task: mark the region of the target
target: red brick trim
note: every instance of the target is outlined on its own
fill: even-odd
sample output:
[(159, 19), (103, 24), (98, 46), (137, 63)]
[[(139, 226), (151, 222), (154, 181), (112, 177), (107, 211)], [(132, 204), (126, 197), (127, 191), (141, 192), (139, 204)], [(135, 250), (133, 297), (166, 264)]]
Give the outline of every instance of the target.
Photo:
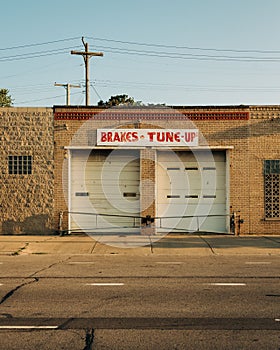
[(180, 112), (174, 111), (173, 113), (168, 111), (166, 113), (161, 111), (159, 112), (143, 111), (139, 112), (135, 111), (107, 111), (106, 110), (101, 112), (85, 111), (75, 111), (71, 112), (67, 111), (55, 112), (54, 115), (55, 120), (88, 120), (93, 118), (97, 120), (127, 120), (136, 119), (147, 120), (152, 119), (161, 120), (165, 119), (178, 120), (183, 120), (187, 119), (194, 120), (249, 120), (249, 111), (209, 111), (205, 112), (197, 111), (199, 112), (188, 111)]
[(190, 119), (193, 120), (249, 120), (249, 112), (245, 111), (224, 111), (220, 112), (214, 111), (210, 111), (208, 112), (185, 112), (184, 115)]

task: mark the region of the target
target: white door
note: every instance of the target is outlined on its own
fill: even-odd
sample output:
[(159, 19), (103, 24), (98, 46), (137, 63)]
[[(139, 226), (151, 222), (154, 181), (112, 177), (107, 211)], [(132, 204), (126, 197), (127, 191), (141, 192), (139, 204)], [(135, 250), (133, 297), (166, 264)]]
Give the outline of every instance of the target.
[(140, 184), (140, 169), (139, 152), (136, 150), (131, 151), (125, 150), (98, 150), (86, 151), (76, 150), (71, 152), (71, 195), (70, 208), (71, 216), (70, 225), (72, 231), (95, 232), (104, 232), (102, 233), (119, 232), (134, 233), (139, 232), (139, 223), (140, 203), (139, 182)]
[(219, 151), (205, 151), (185, 152), (159, 151), (157, 157), (157, 217), (160, 217), (156, 221), (158, 232), (182, 231), (193, 232), (199, 231), (210, 232), (228, 232), (227, 224), (228, 220), (227, 214), (226, 181), (226, 159), (225, 152)]

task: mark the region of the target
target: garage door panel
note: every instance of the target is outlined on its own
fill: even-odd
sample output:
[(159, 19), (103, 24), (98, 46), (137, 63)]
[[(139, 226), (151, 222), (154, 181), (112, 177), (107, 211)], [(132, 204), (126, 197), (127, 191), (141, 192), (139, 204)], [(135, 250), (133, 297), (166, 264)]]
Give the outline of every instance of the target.
[(200, 204), (205, 203), (211, 203), (215, 202), (215, 204), (223, 204), (225, 207), (226, 199), (226, 194), (225, 189), (219, 190), (214, 191), (210, 189), (203, 189), (203, 192), (192, 190), (192, 192), (188, 192), (187, 190), (180, 192), (182, 193), (173, 191), (173, 195), (169, 194), (172, 192), (169, 190), (163, 190), (158, 194), (158, 198), (157, 202), (160, 204), (177, 203), (181, 205), (186, 205), (190, 203), (198, 204), (198, 201)]
[(135, 172), (139, 172), (140, 167), (132, 166), (126, 167), (128, 166), (123, 167), (119, 167), (107, 166), (103, 168), (102, 168), (100, 172), (98, 173), (102, 174), (103, 177), (110, 177), (110, 174), (107, 172), (112, 172), (118, 176), (127, 177), (131, 177)]
[(194, 192), (191, 193), (193, 194), (188, 194), (176, 192), (173, 192), (172, 196), (170, 191), (161, 191), (158, 195), (158, 201), (157, 201), (159, 204), (168, 205), (171, 203), (173, 204), (177, 204), (176, 203), (180, 205), (188, 203), (191, 201), (196, 202), (198, 202), (200, 195)]
[(158, 231), (161, 232), (168, 232), (172, 231), (179, 232), (181, 231), (194, 232), (197, 230), (197, 226), (196, 222), (193, 218), (181, 219), (180, 220), (171, 218), (167, 219), (162, 218), (164, 219), (156, 220), (156, 226), (158, 227)]
[(169, 206), (166, 206), (166, 204), (158, 204), (158, 216), (171, 217), (191, 216), (195, 215), (197, 206), (195, 205), (189, 205), (188, 208), (186, 206), (179, 203), (169, 203)]
[[(222, 162), (223, 164), (226, 160), (225, 153), (222, 151), (201, 150), (200, 150), (194, 150), (193, 152), (189, 152), (194, 154), (193, 155), (198, 162), (204, 162), (213, 163), (213, 161), (216, 163)], [(192, 157), (189, 153), (188, 157)]]
[[(71, 211), (100, 214), (98, 215), (74, 215), (71, 219), (71, 229), (81, 229), (86, 231), (90, 230), (107, 229), (111, 232), (124, 232), (122, 228), (129, 227), (129, 231), (134, 233), (139, 232), (139, 227), (135, 228), (135, 223), (139, 219), (130, 218), (125, 216), (139, 216), (140, 208), (139, 194), (140, 174), (140, 169), (139, 152), (135, 151), (124, 151), (112, 152), (108, 150), (95, 150), (90, 153), (82, 151), (74, 151), (71, 160)], [(82, 192), (86, 193), (84, 198)], [(101, 215), (106, 213), (106, 216)]]
[(213, 203), (209, 206), (208, 204), (204, 203), (199, 206), (199, 210), (197, 211), (199, 214), (200, 215), (215, 215), (219, 216), (220, 215), (222, 216), (226, 214), (225, 205), (223, 204), (219, 204)]
[(211, 189), (209, 188), (215, 189), (220, 187), (224, 188), (225, 186), (226, 179), (225, 175), (217, 175), (212, 172), (205, 172), (202, 174), (192, 174), (186, 175), (182, 173), (178, 172), (177, 174), (172, 174), (167, 177), (158, 176), (158, 179), (161, 183), (161, 187), (165, 189), (170, 188), (176, 190), (180, 190), (183, 188), (189, 188), (193, 189), (200, 190), (202, 187), (206, 189)]
[(203, 189), (202, 197), (205, 202), (213, 202), (214, 199), (215, 203), (223, 204), (225, 207), (226, 201), (226, 193), (225, 189), (218, 189), (215, 191), (211, 189)]
[(204, 186), (209, 185), (213, 185), (215, 188), (220, 186), (223, 187), (224, 187), (225, 181), (225, 175), (223, 175), (217, 176), (214, 172), (214, 174), (210, 172), (204, 172), (201, 177)]
[[(170, 178), (168, 182), (166, 180), (162, 185), (161, 183), (162, 188), (167, 190), (167, 189), (175, 191), (181, 191), (185, 189), (200, 189), (201, 187), (201, 179), (198, 177), (189, 178), (184, 176), (180, 177), (181, 176), (177, 176), (177, 178)], [(161, 182), (161, 179), (158, 180)]]
[[(82, 232), (98, 232), (106, 234), (107, 233), (117, 233), (124, 232), (125, 229), (128, 229), (130, 233), (135, 231), (135, 226), (140, 224), (138, 219), (138, 221), (133, 218), (123, 218), (123, 222), (120, 222), (119, 218), (115, 217), (106, 216), (106, 217), (99, 216), (95, 217), (91, 217), (83, 218), (83, 225)], [(81, 230), (80, 226), (74, 223), (81, 221), (79, 215), (72, 215), (72, 230), (82, 231)]]
[[(139, 180), (129, 180), (125, 181), (125, 180), (117, 182), (107, 181), (101, 181), (97, 180), (99, 181), (95, 181), (87, 182), (85, 185), (86, 189), (90, 192), (95, 193), (96, 191), (99, 192), (109, 191), (111, 190), (114, 192), (120, 191), (121, 193), (124, 189), (128, 188), (133, 189), (138, 191), (135, 192), (139, 192)], [(74, 185), (78, 186), (80, 185), (76, 184)]]
[[(164, 220), (166, 225), (180, 230), (184, 225), (192, 227), (193, 221), (197, 224), (197, 220), (203, 220), (203, 230), (209, 229), (211, 231), (226, 232), (227, 223), (226, 212), (226, 162), (225, 152), (208, 152), (195, 152), (195, 155), (190, 152), (180, 152), (178, 151), (175, 158), (172, 152), (158, 152), (158, 160), (161, 167), (158, 167), (157, 198), (157, 215), (163, 217), (160, 221)], [(186, 216), (180, 223), (174, 216)], [(198, 219), (198, 215), (207, 216), (206, 219), (202, 218)], [(210, 216), (215, 214), (215, 218)]]
[(198, 189), (194, 188), (186, 188), (177, 190), (173, 188), (163, 188), (158, 192), (157, 199), (157, 203), (170, 203), (170, 198), (174, 200), (187, 200), (196, 198), (198, 199), (202, 198), (205, 200), (211, 200), (215, 199), (215, 203), (216, 202), (226, 203), (226, 193), (225, 189), (199, 188)]
[(208, 217), (206, 222), (200, 222), (199, 226), (199, 230), (203, 232), (214, 232), (225, 233), (225, 220), (227, 220), (227, 218), (219, 217)]

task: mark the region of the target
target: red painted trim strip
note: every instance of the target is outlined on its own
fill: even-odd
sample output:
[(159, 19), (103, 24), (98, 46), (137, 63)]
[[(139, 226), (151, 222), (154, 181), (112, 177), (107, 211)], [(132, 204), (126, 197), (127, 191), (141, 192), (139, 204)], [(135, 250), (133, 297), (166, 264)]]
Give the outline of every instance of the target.
[(88, 120), (93, 118), (96, 120), (125, 120), (138, 119), (147, 120), (151, 119), (162, 120), (166, 119), (170, 120), (184, 120), (188, 119), (193, 120), (249, 120), (249, 115), (250, 115), (248, 111), (236, 112), (235, 111), (229, 112), (225, 111), (221, 112), (218, 111), (214, 112), (185, 112), (165, 113), (161, 112), (157, 113), (141, 112), (143, 113), (135, 112), (105, 112), (107, 111), (99, 112), (85, 112), (78, 111), (76, 112), (55, 112), (54, 115), (55, 120)]

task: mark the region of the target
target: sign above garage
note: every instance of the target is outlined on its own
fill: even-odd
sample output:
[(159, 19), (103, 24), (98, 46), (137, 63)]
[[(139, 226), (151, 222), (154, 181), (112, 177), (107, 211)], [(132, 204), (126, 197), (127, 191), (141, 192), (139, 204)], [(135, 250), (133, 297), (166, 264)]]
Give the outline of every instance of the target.
[(108, 146), (127, 146), (131, 147), (150, 146), (184, 147), (191, 147), (198, 146), (198, 141), (199, 131), (196, 129), (97, 129), (97, 145)]

